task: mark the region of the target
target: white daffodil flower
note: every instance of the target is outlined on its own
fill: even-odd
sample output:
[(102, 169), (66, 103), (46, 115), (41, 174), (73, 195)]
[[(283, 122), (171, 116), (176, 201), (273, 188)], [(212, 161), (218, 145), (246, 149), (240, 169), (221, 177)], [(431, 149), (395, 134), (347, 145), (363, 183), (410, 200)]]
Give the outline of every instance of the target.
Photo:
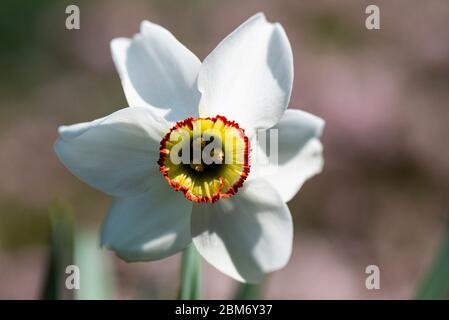
[[(293, 76), (293, 58), (288, 38), (280, 24), (267, 22), (264, 15), (260, 13), (250, 18), (222, 41), (202, 62), (168, 31), (160, 26), (147, 21), (142, 22), (140, 32), (131, 39), (117, 38), (111, 42), (112, 55), (122, 83), (129, 107), (97, 120), (58, 128), (60, 136), (55, 145), (55, 151), (66, 167), (84, 182), (114, 197), (112, 205), (104, 222), (101, 238), (102, 244), (113, 250), (125, 261), (137, 261), (161, 259), (180, 251), (192, 242), (204, 259), (224, 273), (242, 282), (258, 283), (265, 273), (282, 268), (288, 261), (292, 251), (293, 233), (292, 217), (286, 204), (295, 195), (306, 180), (321, 171), (323, 165), (321, 144), (319, 140), (324, 123), (320, 118), (299, 110), (286, 110), (291, 95)], [(207, 146), (201, 135), (209, 129), (215, 131), (223, 149), (212, 154), (221, 161), (229, 156), (230, 163), (178, 163), (172, 158), (177, 144), (172, 141), (184, 142), (188, 152), (197, 144), (202, 151)], [(254, 152), (260, 148), (252, 138), (258, 129), (278, 128), (278, 165), (267, 170), (251, 160)], [(173, 141), (174, 134), (185, 133), (187, 138)], [(233, 137), (232, 144), (220, 140), (226, 136)]]

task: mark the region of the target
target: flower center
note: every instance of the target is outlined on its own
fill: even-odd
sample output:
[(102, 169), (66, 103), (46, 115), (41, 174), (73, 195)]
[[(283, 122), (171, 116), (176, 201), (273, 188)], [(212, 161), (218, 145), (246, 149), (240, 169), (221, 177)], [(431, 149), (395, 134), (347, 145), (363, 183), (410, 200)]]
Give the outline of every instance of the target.
[(160, 142), (160, 157), (158, 161), (160, 171), (172, 187), (177, 191), (182, 191), (189, 200), (197, 202), (215, 202), (221, 198), (233, 196), (243, 184), (249, 173), (250, 168), (249, 161), (249, 141), (241, 127), (237, 123), (228, 120), (222, 116), (217, 116), (213, 118), (188, 118), (175, 124)]

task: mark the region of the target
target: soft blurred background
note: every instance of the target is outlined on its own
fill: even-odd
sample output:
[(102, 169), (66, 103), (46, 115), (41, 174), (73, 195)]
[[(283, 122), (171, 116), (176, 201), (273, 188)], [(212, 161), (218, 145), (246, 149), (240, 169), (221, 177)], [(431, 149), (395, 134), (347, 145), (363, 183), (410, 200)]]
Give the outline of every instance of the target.
[[(292, 44), (295, 62), (295, 79), (291, 107), (300, 108), (318, 115), (327, 121), (323, 139), (326, 163), (324, 172), (307, 183), (289, 206), (294, 216), (296, 230), (293, 256), (287, 267), (268, 276), (264, 285), (263, 298), (286, 299), (335, 298), (386, 299), (412, 298), (439, 251), (449, 216), (449, 33), (449, 1), (435, 0), (430, 3), (416, 0), (368, 1), (226, 0), (156, 0), (41, 1), (3, 0), (0, 5), (0, 299), (41, 299), (52, 260), (50, 211), (70, 210), (77, 234), (75, 255), (82, 251), (81, 275), (94, 279), (114, 277), (97, 295), (94, 289), (87, 294), (94, 298), (143, 299), (175, 298), (179, 286), (180, 255), (156, 262), (126, 264), (110, 253), (97, 248), (98, 231), (110, 201), (108, 197), (82, 183), (68, 172), (57, 159), (52, 149), (59, 125), (86, 121), (101, 117), (127, 105), (111, 59), (109, 41), (118, 36), (130, 37), (138, 31), (140, 21), (146, 19), (163, 25), (202, 59), (230, 32), (256, 11), (264, 11), (270, 21), (278, 21), (283, 25)], [(204, 263), (203, 287), (206, 298), (232, 298), (239, 285)], [(378, 4), (381, 14), (381, 30), (365, 29), (365, 7), (370, 3)], [(65, 7), (77, 3), (81, 12), (81, 29), (69, 31), (65, 27)], [(380, 267), (380, 290), (367, 290), (365, 286), (365, 267), (372, 264)], [(53, 244), (60, 244), (59, 237), (53, 237)]]

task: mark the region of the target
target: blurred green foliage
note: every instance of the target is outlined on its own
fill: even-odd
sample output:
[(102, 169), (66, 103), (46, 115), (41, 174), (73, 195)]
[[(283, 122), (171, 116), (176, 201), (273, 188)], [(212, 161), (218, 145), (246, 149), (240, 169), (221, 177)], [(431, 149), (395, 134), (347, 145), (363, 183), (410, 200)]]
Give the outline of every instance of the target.
[(2, 72), (0, 79), (0, 94), (5, 98), (10, 97), (12, 101), (19, 101), (31, 93), (34, 89), (51, 80), (56, 76), (74, 70), (80, 70), (84, 66), (74, 56), (70, 43), (76, 38), (76, 33), (67, 33), (65, 27), (65, 20), (67, 16), (65, 12), (66, 6), (73, 4), (77, 5), (81, 8), (90, 2), (83, 0), (41, 0), (37, 1), (17, 0), (5, 0), (1, 2), (0, 19), (0, 68)]
[[(95, 230), (84, 230), (76, 232), (73, 219), (73, 214), (67, 205), (62, 203), (57, 203), (50, 210), (50, 219), (51, 223), (49, 245), (49, 253), (47, 265), (47, 270), (42, 293), (42, 299), (51, 300), (74, 298), (79, 300), (100, 299), (110, 299), (114, 298), (115, 287), (114, 284), (114, 276), (110, 264), (107, 259), (106, 254), (99, 246), (98, 232)], [(70, 264), (77, 267), (79, 271), (74, 281), (79, 281), (79, 288), (71, 289), (65, 287), (67, 279), (72, 274), (67, 274), (67, 268)]]
[(47, 273), (45, 280), (45, 284), (42, 295), (42, 299), (51, 300), (55, 300), (64, 298), (63, 282), (65, 271), (67, 266), (72, 264), (73, 258), (74, 233), (73, 216), (70, 209), (65, 204), (57, 203), (50, 210), (50, 220), (51, 222), (49, 254), (48, 258)]
[(50, 221), (47, 214), (48, 210), (45, 208), (29, 206), (21, 202), (5, 199), (0, 200), (0, 247), (8, 250), (12, 250), (30, 245), (43, 244), (47, 243), (50, 229)]
[(446, 227), (444, 235), (440, 245), (439, 251), (435, 257), (434, 260), (427, 273), (418, 287), (415, 296), (418, 299), (449, 299), (449, 223)]
[(1, 4), (0, 17), (0, 40), (0, 57), (4, 58), (10, 56), (22, 53), (28, 50), (33, 50), (36, 45), (36, 25), (42, 17), (42, 13), (51, 6), (63, 1), (51, 0), (28, 1), (24, 0), (3, 0)]
[(311, 33), (316, 42), (320, 44), (332, 44), (341, 47), (350, 47), (360, 45), (363, 38), (360, 32), (360, 28), (356, 28), (348, 22), (342, 17), (336, 13), (328, 12), (324, 12), (310, 18), (310, 23)]
[(99, 247), (99, 233), (95, 230), (83, 230), (76, 233), (75, 237), (74, 256), (74, 264), (79, 267), (80, 273), (80, 288), (74, 292), (75, 294), (75, 298), (79, 300), (89, 300), (98, 299), (102, 300), (115, 298), (115, 288), (113, 271), (111, 267), (111, 263), (107, 260), (106, 252)]

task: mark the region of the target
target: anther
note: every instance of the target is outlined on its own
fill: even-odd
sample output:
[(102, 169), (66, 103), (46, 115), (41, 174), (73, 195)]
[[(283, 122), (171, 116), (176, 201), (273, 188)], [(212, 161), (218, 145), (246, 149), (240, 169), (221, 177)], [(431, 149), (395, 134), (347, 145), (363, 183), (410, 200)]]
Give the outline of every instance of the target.
[(198, 172), (203, 172), (204, 170), (204, 165), (202, 164), (190, 164), (190, 167), (194, 170)]

